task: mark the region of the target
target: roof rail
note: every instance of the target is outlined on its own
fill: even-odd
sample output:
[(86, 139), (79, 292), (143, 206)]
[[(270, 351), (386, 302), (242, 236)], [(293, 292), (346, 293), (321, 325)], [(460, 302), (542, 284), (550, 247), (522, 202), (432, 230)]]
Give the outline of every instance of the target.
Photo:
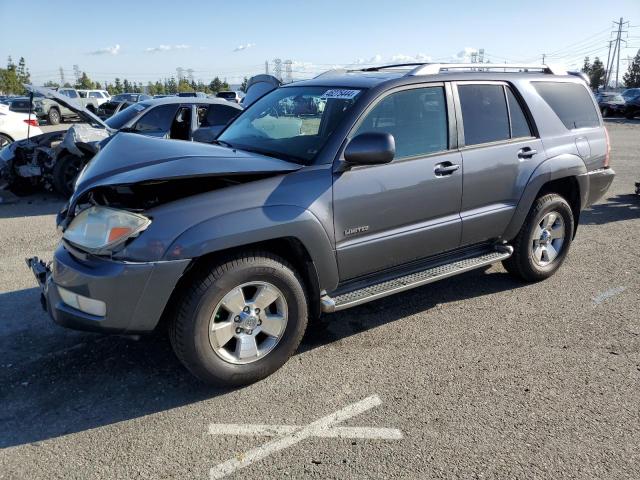
[(408, 72), (406, 76), (427, 75), (439, 74), (443, 71), (459, 70), (478, 71), (497, 71), (501, 70), (505, 72), (509, 71), (513, 73), (535, 71), (539, 71), (546, 74), (563, 75), (568, 73), (561, 67), (547, 65), (543, 64), (515, 64), (467, 63), (425, 63)]

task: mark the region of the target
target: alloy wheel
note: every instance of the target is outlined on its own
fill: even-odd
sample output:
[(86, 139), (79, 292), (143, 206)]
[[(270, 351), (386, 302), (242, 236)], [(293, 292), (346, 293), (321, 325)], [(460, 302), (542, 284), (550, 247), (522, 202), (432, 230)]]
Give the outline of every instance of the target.
[(219, 357), (232, 364), (245, 364), (254, 362), (264, 357), (274, 349), (281, 339), (286, 329), (288, 309), (284, 294), (275, 286), (269, 282), (256, 281), (243, 284), (229, 291), (217, 305), (214, 311), (209, 324), (209, 341), (212, 348)]
[(531, 241), (531, 249), (532, 257), (536, 264), (542, 267), (546, 266), (553, 262), (561, 253), (565, 240), (565, 224), (562, 216), (558, 212), (552, 211), (544, 215), (541, 220), (534, 229)]

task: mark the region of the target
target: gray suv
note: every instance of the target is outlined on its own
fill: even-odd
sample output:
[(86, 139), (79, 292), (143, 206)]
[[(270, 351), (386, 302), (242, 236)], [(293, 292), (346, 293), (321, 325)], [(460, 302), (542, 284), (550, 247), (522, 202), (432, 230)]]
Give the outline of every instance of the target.
[(511, 274), (526, 281), (540, 281), (554, 274), (568, 254), (582, 210), (605, 194), (615, 175), (609, 164), (609, 141), (595, 100), (582, 79), (543, 66), (501, 65), (411, 64), (326, 73), (316, 78), (283, 86), (261, 96), (223, 131), (213, 145), (149, 138), (123, 132), (111, 137), (80, 175), (68, 205), (58, 216), (58, 228), (64, 233), (50, 268), (35, 257), (27, 260), (43, 288), (43, 304), (57, 323), (70, 328), (122, 334), (145, 333), (166, 325), (177, 356), (194, 375), (207, 382), (232, 386), (254, 382), (276, 371), (296, 351), (309, 321), (324, 313), (341, 310), (500, 261)]

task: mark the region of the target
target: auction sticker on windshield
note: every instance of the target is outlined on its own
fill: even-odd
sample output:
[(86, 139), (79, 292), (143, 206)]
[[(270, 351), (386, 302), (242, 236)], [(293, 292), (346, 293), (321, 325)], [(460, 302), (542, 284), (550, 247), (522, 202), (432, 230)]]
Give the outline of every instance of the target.
[(340, 89), (332, 89), (324, 93), (321, 97), (323, 99), (352, 99), (360, 93), (360, 90)]

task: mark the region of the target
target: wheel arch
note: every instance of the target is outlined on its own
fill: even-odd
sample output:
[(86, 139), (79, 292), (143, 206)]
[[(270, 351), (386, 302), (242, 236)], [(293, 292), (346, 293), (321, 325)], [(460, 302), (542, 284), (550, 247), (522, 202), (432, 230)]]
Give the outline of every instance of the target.
[(242, 252), (266, 252), (277, 256), (288, 262), (302, 278), (304, 283), (303, 288), (307, 293), (309, 304), (309, 319), (317, 319), (320, 315), (320, 290), (318, 276), (318, 272), (309, 252), (305, 246), (297, 237), (281, 237), (246, 244), (210, 252), (192, 259), (176, 285), (166, 304), (158, 325), (165, 326), (176, 313), (175, 307), (186, 290), (190, 288), (196, 278), (204, 274), (217, 264)]
[(515, 212), (503, 236), (505, 240), (510, 241), (518, 234), (535, 200), (542, 195), (549, 193), (556, 193), (564, 197), (571, 206), (574, 219), (574, 238), (577, 231), (581, 211), (587, 201), (589, 190), (586, 167), (583, 161), (579, 156), (571, 154), (564, 154), (549, 159), (544, 162), (534, 171), (526, 185)]

